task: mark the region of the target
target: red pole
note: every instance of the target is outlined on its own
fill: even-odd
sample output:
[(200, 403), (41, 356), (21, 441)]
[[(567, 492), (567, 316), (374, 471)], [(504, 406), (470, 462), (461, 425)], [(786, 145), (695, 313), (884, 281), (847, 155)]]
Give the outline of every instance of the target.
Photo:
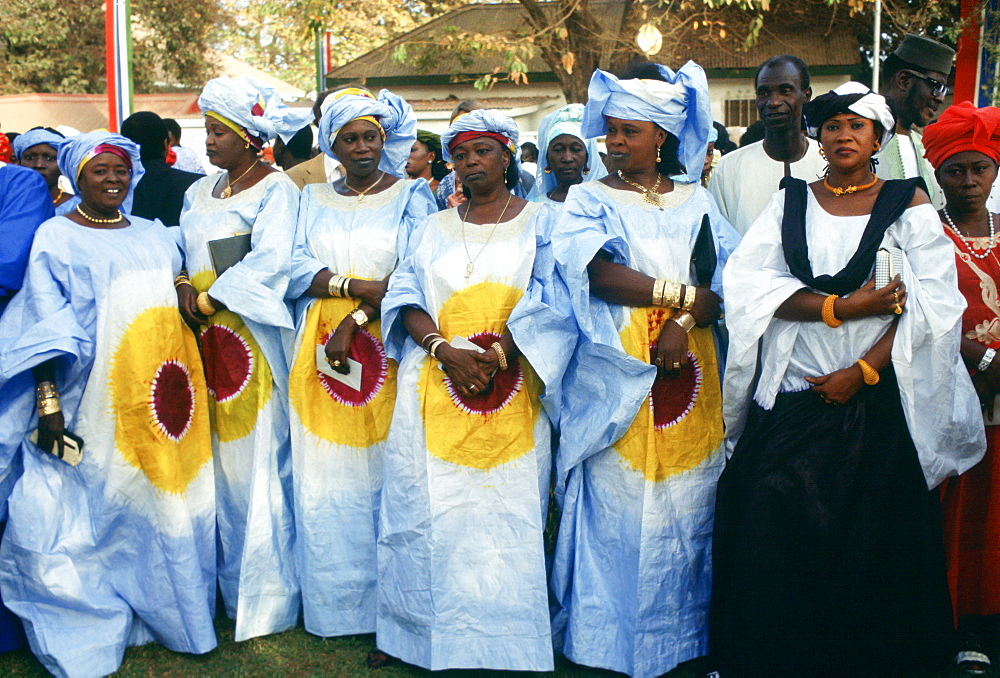
[(981, 54), (980, 45), (981, 23), (981, 10), (979, 0), (961, 0), (960, 7), (960, 14), (961, 20), (969, 22), (959, 38), (955, 66), (954, 103), (969, 101), (978, 106), (979, 68)]
[(118, 132), (118, 106), (117, 97), (118, 93), (117, 82), (116, 41), (114, 0), (106, 0), (105, 35), (107, 92), (108, 102), (108, 130), (114, 132)]

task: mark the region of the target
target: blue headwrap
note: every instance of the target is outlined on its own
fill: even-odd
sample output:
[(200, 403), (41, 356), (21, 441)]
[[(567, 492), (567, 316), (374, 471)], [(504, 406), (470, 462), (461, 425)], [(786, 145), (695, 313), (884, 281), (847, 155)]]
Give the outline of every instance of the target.
[(210, 80), (205, 86), (198, 100), (198, 104), (202, 113), (214, 117), (241, 134), (240, 129), (265, 143), (279, 137), (286, 143), (301, 129), (312, 121), (313, 116), (310, 108), (291, 108), (283, 103), (277, 91), (247, 76), (238, 78), (221, 77)]
[(23, 153), (32, 147), (41, 144), (47, 144), (51, 146), (58, 152), (61, 146), (68, 141), (65, 137), (54, 133), (44, 128), (34, 128), (16, 137), (12, 144), (13, 153), (15, 157), (20, 158)]
[(562, 107), (544, 117), (541, 122), (538, 133), (539, 157), (536, 172), (536, 181), (528, 197), (529, 201), (545, 194), (557, 187), (557, 181), (554, 173), (545, 173), (544, 168), (547, 164), (547, 152), (552, 140), (561, 135), (568, 134), (578, 138), (586, 147), (588, 156), (587, 165), (589, 171), (583, 173), (583, 181), (595, 180), (607, 176), (607, 171), (601, 159), (596, 139), (585, 139), (581, 129), (581, 125), (585, 108), (582, 104), (574, 103)]
[(677, 73), (662, 65), (656, 65), (665, 81), (640, 79), (620, 80), (611, 74), (600, 70), (594, 72), (588, 90), (588, 99), (582, 124), (582, 131), (586, 137), (597, 137), (607, 134), (606, 116), (628, 120), (653, 122), (679, 139), (678, 158), (688, 172), (698, 175), (706, 155), (709, 132), (713, 127), (706, 77), (703, 68), (689, 60)]
[(329, 95), (322, 104), (319, 131), (319, 146), (326, 155), (336, 159), (332, 147), (338, 133), (348, 123), (359, 118), (370, 119), (380, 128), (383, 136), (383, 147), (378, 169), (403, 179), (405, 165), (417, 135), (417, 118), (410, 105), (402, 98), (385, 89), (381, 90), (377, 99), (365, 90), (351, 88)]
[(465, 132), (486, 132), (500, 135), (507, 140), (506, 146), (516, 158), (519, 154), (517, 143), (519, 134), (516, 123), (509, 117), (495, 110), (478, 109), (462, 115), (455, 119), (442, 135), (441, 139), (443, 156), (446, 161), (451, 161), (450, 146), (456, 135)]
[(94, 151), (101, 145), (115, 146), (128, 154), (132, 164), (129, 190), (121, 209), (127, 214), (131, 214), (134, 190), (145, 171), (141, 163), (139, 147), (131, 140), (121, 135), (104, 131), (92, 131), (67, 140), (59, 150), (58, 163), (61, 173), (70, 181), (74, 194), (74, 206), (80, 202), (80, 191), (78, 185), (78, 177), (81, 166), (94, 157)]

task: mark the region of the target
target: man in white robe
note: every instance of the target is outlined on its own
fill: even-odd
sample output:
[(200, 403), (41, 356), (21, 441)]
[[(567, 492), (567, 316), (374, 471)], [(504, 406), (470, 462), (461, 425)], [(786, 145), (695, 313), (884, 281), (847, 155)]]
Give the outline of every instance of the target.
[(937, 208), (943, 207), (943, 196), (937, 184), (932, 166), (925, 158), (921, 134), (915, 127), (923, 128), (934, 118), (948, 91), (947, 84), (955, 53), (954, 49), (926, 37), (908, 34), (896, 50), (887, 57), (882, 68), (883, 95), (890, 101), (897, 113), (896, 133), (881, 154), (881, 162), (876, 169), (876, 174), (882, 179), (900, 179), (921, 176), (927, 185), (929, 197)]
[(765, 139), (723, 155), (713, 172), (708, 187), (724, 216), (742, 236), (765, 208), (783, 177), (789, 175), (812, 182), (823, 174), (826, 163), (819, 153), (818, 143), (802, 134), (802, 105), (812, 97), (807, 65), (795, 56), (782, 55), (770, 58), (759, 66), (755, 76), (756, 106), (765, 127)]

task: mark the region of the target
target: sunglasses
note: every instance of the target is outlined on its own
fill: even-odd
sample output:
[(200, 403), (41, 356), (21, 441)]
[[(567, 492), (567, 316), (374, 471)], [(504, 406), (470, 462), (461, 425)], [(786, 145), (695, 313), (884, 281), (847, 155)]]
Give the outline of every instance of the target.
[(932, 89), (933, 94), (936, 96), (946, 96), (950, 90), (946, 83), (937, 80), (929, 77), (919, 72), (909, 69), (900, 69), (913, 76), (926, 82)]

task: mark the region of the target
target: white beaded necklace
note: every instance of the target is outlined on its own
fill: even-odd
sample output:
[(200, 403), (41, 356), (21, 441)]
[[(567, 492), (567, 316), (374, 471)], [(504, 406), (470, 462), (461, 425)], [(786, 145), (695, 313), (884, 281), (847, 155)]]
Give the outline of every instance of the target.
[(968, 243), (976, 238), (966, 236), (961, 233), (954, 223), (948, 212), (946, 207), (943, 207), (942, 212), (950, 229), (963, 241), (968, 245), (969, 254), (975, 258), (981, 260), (987, 258), (996, 245), (996, 237), (995, 222), (996, 214), (989, 213), (989, 239), (988, 246), (983, 254), (977, 254)]

